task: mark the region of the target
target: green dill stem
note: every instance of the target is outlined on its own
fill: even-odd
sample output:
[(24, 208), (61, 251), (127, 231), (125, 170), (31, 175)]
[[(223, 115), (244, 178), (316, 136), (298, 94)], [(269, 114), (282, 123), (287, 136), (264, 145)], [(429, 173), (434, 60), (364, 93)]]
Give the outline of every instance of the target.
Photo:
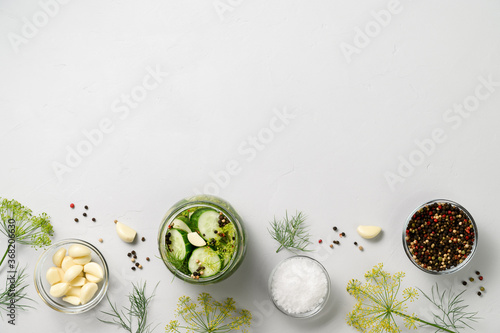
[(417, 317), (413, 317), (397, 311), (393, 311), (393, 313), (409, 319), (413, 319), (420, 322), (434, 327), (442, 330), (446, 332), (453, 333), (458, 333), (445, 328), (444, 328), (440, 326), (423, 320)]
[(3, 262), (6, 257), (6, 254), (7, 256), (9, 250), (11, 246), (10, 243), (7, 247), (7, 248), (0, 262), (0, 268)]

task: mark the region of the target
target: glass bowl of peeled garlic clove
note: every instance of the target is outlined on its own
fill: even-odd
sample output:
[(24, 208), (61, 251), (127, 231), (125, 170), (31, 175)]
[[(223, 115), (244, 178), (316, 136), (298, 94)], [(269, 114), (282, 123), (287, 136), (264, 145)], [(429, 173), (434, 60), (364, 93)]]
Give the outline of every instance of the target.
[(109, 277), (109, 269), (104, 257), (96, 247), (85, 241), (77, 239), (66, 239), (53, 244), (42, 253), (36, 264), (34, 275), (35, 287), (42, 300), (51, 308), (57, 311), (70, 314), (77, 314), (85, 312), (96, 306), (104, 297), (108, 289)]

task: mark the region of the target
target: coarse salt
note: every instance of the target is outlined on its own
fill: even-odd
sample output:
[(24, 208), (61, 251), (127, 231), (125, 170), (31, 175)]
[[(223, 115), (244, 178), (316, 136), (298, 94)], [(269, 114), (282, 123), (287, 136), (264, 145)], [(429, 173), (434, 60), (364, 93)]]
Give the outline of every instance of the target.
[(271, 291), (274, 302), (287, 313), (294, 314), (299, 314), (311, 311), (317, 307), (326, 300), (328, 289), (328, 280), (325, 272), (318, 262), (312, 259), (305, 257), (293, 257), (282, 262), (276, 269), (273, 276), (271, 284)]

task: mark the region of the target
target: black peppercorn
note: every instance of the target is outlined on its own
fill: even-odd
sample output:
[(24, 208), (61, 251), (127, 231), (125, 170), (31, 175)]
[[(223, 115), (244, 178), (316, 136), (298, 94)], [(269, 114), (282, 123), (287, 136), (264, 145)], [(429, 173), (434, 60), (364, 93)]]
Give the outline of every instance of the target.
[(77, 222), (79, 221), (78, 218), (75, 218), (74, 221)]
[(88, 215), (84, 212), (83, 215), (85, 217)]

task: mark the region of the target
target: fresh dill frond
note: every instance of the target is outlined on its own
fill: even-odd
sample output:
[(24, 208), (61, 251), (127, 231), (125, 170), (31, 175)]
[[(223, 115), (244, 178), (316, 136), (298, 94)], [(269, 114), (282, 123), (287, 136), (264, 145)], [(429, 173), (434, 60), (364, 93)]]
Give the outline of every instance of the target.
[(243, 309), (238, 312), (235, 306), (235, 301), (231, 298), (227, 298), (223, 303), (214, 300), (210, 294), (206, 293), (201, 293), (198, 297), (199, 305), (192, 301), (190, 297), (186, 296), (180, 297), (176, 312), (176, 316), (181, 317), (186, 322), (185, 326), (180, 323), (179, 320), (173, 320), (167, 325), (165, 329), (167, 333), (172, 332), (181, 333), (180, 328), (185, 332), (212, 333), (223, 333), (242, 329), (242, 332), (248, 332), (247, 328), (250, 328), (252, 316), (250, 311)]
[(309, 239), (308, 227), (305, 223), (306, 217), (302, 212), (299, 212), (295, 215), (289, 218), (287, 211), (285, 217), (281, 220), (277, 220), (275, 216), (274, 219), (270, 224), (271, 228), (268, 230), (272, 238), (277, 241), (280, 245), (276, 252), (278, 252), (284, 248), (294, 251), (301, 251), (308, 252), (307, 246), (311, 243)]
[(26, 266), (20, 269), (18, 264), (15, 269), (16, 273), (14, 277), (14, 281), (9, 280), (9, 276), (7, 276), (7, 280), (6, 287), (4, 291), (0, 291), (0, 307), (3, 311), (8, 312), (8, 306), (15, 304), (16, 309), (25, 310), (33, 307), (29, 305), (21, 303), (24, 299), (33, 302), (35, 301), (28, 297), (26, 289), (29, 285), (27, 281)]
[[(432, 303), (436, 309), (433, 315), (434, 324), (458, 331), (467, 327), (472, 329), (470, 324), (480, 319), (477, 315), (477, 312), (466, 311), (467, 305), (465, 305), (462, 296), (465, 290), (457, 294), (456, 294), (451, 290), (444, 290), (441, 294), (437, 282), (431, 289), (431, 293), (429, 296), (420, 289), (419, 289), (426, 299)], [(439, 333), (439, 330), (434, 331)]]
[(107, 296), (108, 303), (112, 307), (110, 312), (101, 311), (102, 313), (111, 317), (111, 320), (105, 320), (98, 318), (98, 320), (104, 323), (116, 325), (131, 333), (134, 333), (134, 326), (135, 328), (135, 333), (151, 333), (155, 328), (151, 328), (151, 324), (147, 324), (148, 311), (148, 307), (155, 293), (158, 283), (155, 287), (152, 293), (148, 298), (146, 295), (146, 281), (142, 286), (140, 285), (132, 284), (133, 288), (132, 292), (129, 294), (128, 298), (130, 303), (129, 307), (123, 307), (120, 311), (110, 300)]
[(348, 314), (346, 320), (348, 325), (353, 327), (361, 332), (394, 333), (401, 332), (396, 321), (397, 317), (403, 318), (405, 326), (409, 329), (416, 329), (420, 326), (429, 326), (439, 332), (457, 333), (465, 325), (469, 327), (468, 321), (477, 321), (476, 312), (466, 312), (461, 297), (462, 293), (456, 295), (451, 291), (440, 293), (437, 285), (432, 288), (432, 294), (428, 296), (420, 290), (428, 300), (432, 302), (439, 310), (439, 314), (434, 314), (434, 322), (427, 321), (414, 314), (410, 314), (406, 312), (408, 302), (412, 302), (418, 298), (417, 288), (407, 288), (402, 291), (402, 298), (398, 295), (401, 288), (401, 283), (405, 274), (402, 272), (391, 274), (383, 269), (383, 264), (379, 264), (365, 274), (366, 284), (354, 279), (347, 284), (347, 292), (358, 300), (353, 310)]
[[(38, 248), (50, 245), (51, 241), (50, 237), (54, 235), (53, 227), (50, 222), (50, 217), (45, 213), (43, 213), (38, 216), (33, 216), (32, 211), (15, 200), (0, 199), (0, 231), (6, 236), (14, 239), (17, 244), (30, 245), (35, 248)], [(0, 262), (0, 267), (3, 262), (10, 248), (9, 244), (5, 253)]]

